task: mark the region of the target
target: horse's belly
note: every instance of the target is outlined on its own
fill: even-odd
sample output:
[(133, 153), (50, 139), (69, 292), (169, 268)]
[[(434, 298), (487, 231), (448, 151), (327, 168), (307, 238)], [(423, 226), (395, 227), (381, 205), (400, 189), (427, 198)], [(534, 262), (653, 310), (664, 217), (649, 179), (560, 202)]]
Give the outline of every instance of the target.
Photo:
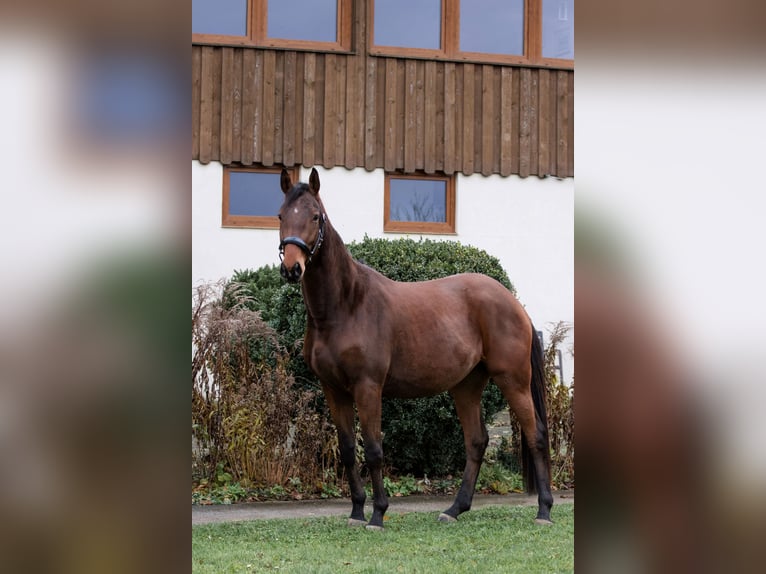
[(481, 359), (480, 349), (455, 348), (444, 351), (437, 348), (416, 356), (393, 356), (388, 378), (383, 390), (384, 396), (407, 398), (430, 396), (440, 393), (451, 388), (464, 379), (474, 369)]

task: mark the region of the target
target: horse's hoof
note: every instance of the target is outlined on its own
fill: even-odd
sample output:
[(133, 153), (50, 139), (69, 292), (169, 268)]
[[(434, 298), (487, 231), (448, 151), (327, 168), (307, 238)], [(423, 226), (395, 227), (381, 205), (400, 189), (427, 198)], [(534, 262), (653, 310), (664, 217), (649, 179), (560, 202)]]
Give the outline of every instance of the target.
[(349, 518), (347, 523), (349, 527), (359, 527), (364, 526), (368, 523), (364, 520), (362, 520), (351, 518)]
[(370, 524), (367, 524), (365, 528), (370, 531), (380, 531), (380, 532), (384, 531), (384, 527)]
[(552, 525), (553, 523), (552, 521), (548, 519), (536, 518), (535, 521), (536, 524), (545, 525)]
[(456, 518), (445, 513), (441, 513), (438, 517), (438, 521), (440, 522), (449, 523), (457, 522), (457, 518)]

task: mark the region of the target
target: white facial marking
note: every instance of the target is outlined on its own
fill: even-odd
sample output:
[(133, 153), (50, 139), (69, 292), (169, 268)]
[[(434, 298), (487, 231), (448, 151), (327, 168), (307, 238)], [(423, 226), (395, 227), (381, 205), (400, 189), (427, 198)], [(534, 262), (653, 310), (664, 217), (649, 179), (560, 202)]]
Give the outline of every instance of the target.
[(298, 214), (296, 213), (298, 213), (298, 208), (296, 208), (298, 207), (294, 208), (294, 213)]

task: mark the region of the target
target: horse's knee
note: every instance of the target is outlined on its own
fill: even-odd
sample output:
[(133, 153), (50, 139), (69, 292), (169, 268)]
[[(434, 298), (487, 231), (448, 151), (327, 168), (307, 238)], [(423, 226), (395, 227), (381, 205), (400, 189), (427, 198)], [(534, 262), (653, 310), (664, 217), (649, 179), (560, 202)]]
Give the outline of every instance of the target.
[(465, 454), (478, 462), (482, 460), (487, 447), (489, 443), (489, 437), (485, 428), (483, 433), (470, 440), (468, 444), (468, 452)]
[(356, 462), (356, 441), (354, 437), (349, 438), (351, 439), (341, 438), (339, 441), (339, 447), (341, 462), (346, 468), (353, 467)]
[(382, 446), (378, 443), (374, 443), (372, 444), (365, 444), (365, 459), (368, 466), (372, 468), (376, 468), (382, 466), (383, 458), (383, 453)]

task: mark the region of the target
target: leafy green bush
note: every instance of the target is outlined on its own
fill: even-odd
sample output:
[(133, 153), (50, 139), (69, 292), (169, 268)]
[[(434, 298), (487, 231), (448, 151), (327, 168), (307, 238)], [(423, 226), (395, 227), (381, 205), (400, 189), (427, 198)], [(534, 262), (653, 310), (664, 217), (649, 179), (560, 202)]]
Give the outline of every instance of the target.
[[(384, 400), (382, 428), (387, 465), (402, 473), (441, 475), (462, 472), (465, 456), (462, 432), (451, 397), (444, 393), (435, 397), (410, 400)], [(455, 242), (403, 239), (391, 240), (366, 238), (348, 245), (351, 255), (391, 278), (400, 281), (416, 281), (432, 279), (464, 272), (479, 272), (494, 278), (511, 291), (513, 287), (498, 259), (481, 250)], [(262, 319), (278, 333), (280, 345), (290, 353), (289, 369), (300, 385), (317, 388), (318, 382), (302, 359), (302, 343), (305, 330), (305, 309), (299, 287), (282, 283), (276, 265), (253, 270), (236, 271), (231, 282), (239, 283), (252, 300), (251, 308), (260, 312)], [(483, 415), (486, 421), (507, 405), (498, 389), (490, 384), (483, 395)]]

